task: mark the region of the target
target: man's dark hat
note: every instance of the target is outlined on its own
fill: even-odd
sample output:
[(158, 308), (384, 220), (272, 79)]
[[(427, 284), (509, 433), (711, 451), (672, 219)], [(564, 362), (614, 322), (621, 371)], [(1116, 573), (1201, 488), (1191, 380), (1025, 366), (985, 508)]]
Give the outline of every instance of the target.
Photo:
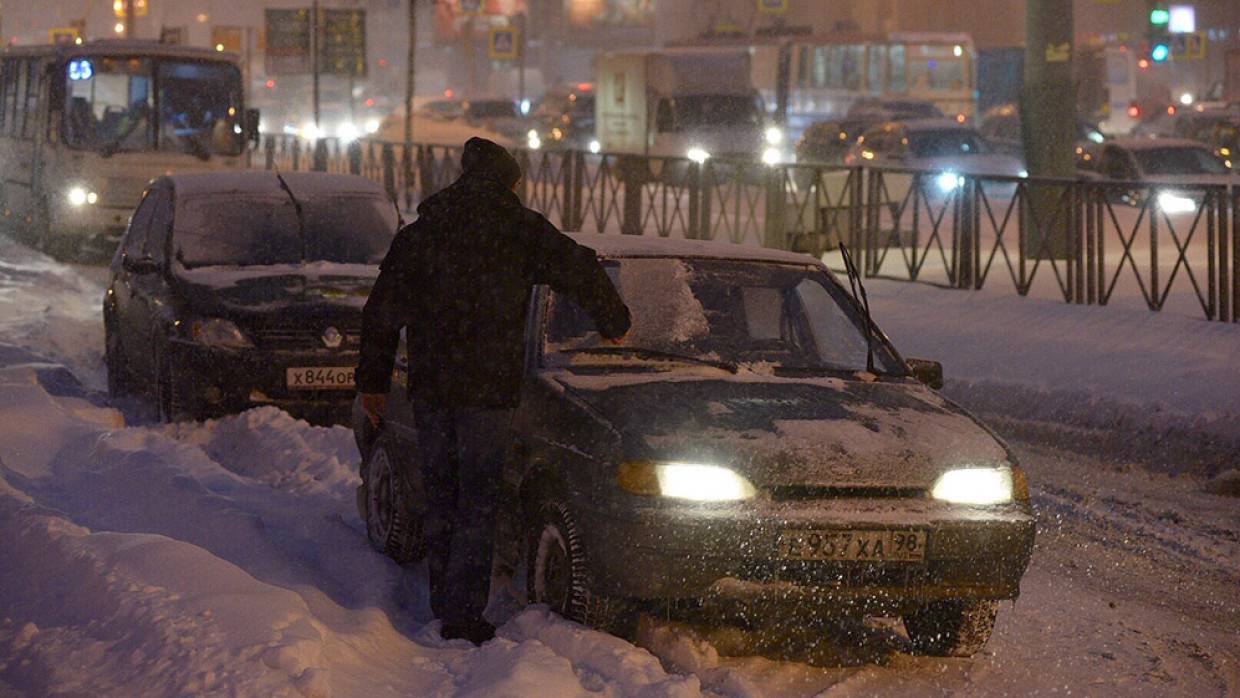
[(506, 187), (511, 188), (522, 176), (521, 167), (515, 158), (503, 147), (489, 140), (478, 137), (472, 137), (465, 144), (461, 158), (462, 171), (465, 175), (486, 177), (496, 180)]

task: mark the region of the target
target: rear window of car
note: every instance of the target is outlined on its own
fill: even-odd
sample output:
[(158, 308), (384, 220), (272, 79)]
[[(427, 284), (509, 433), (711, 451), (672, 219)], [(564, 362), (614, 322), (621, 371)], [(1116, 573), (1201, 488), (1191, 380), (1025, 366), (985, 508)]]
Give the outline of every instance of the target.
[(920, 158), (943, 157), (978, 154), (983, 152), (980, 138), (976, 132), (968, 129), (943, 129), (937, 130), (914, 131), (908, 134), (909, 146), (915, 156)]

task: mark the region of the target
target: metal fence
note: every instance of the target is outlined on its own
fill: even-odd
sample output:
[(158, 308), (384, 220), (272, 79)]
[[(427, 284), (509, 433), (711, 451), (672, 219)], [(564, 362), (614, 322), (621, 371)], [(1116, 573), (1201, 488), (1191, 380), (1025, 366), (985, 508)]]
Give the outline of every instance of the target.
[[(1198, 310), (1208, 319), (1240, 323), (1240, 188), (1217, 185), (1175, 185), (1173, 192), (1161, 186), (1104, 181), (978, 176), (899, 169), (796, 164), (775, 166), (711, 159), (699, 164), (685, 159), (560, 151), (517, 151), (526, 175), (518, 192), (524, 201), (566, 230), (722, 241), (803, 251), (830, 259), (841, 241), (848, 243), (865, 275), (968, 289), (1009, 282), (1020, 295), (1052, 295), (1070, 303), (1106, 305), (1121, 299), (1159, 311), (1170, 306)], [(459, 147), (360, 140), (345, 145), (330, 138), (310, 143), (287, 135), (265, 138), (254, 164), (268, 168), (356, 173), (381, 183), (394, 199), (409, 209), (459, 176)]]

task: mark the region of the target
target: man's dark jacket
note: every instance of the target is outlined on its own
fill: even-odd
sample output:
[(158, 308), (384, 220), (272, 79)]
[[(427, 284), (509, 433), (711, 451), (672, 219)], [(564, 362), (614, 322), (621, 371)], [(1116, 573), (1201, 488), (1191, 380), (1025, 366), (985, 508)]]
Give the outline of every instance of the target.
[(479, 168), (419, 205), (419, 218), (396, 235), (364, 310), (360, 364), (356, 375), (359, 392), (388, 393), (400, 329), (407, 326), (410, 394), (446, 407), (514, 407), (518, 402), (525, 347), (524, 339), (531, 288), (542, 283), (575, 299), (594, 319), (601, 336), (617, 338), (629, 330), (630, 314), (592, 251), (559, 232), (545, 217), (524, 207), (517, 196), (489, 171)]

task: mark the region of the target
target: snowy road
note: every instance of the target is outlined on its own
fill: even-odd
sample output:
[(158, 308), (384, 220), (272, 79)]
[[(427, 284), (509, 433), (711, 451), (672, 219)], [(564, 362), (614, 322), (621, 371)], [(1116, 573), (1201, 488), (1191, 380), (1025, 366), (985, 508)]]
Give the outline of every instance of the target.
[[(505, 623), (497, 640), (475, 650), (443, 643), (429, 626), (422, 571), (402, 571), (369, 549), (352, 505), (355, 453), (347, 430), (309, 427), (270, 407), (206, 424), (163, 427), (129, 419), (100, 399), (99, 274), (58, 265), (0, 238), (0, 687), (0, 694), (162, 695), (199, 694), (342, 696), (419, 695), (787, 696), (1040, 694), (1213, 696), (1240, 694), (1240, 508), (1235, 497), (1209, 493), (1205, 475), (1195, 468), (1156, 472), (1137, 455), (1111, 456), (1097, 445), (1123, 436), (995, 414), (987, 416), (1009, 438), (1029, 473), (1040, 522), (1037, 548), (1018, 603), (1003, 605), (993, 641), (972, 661), (909, 656), (898, 625), (826, 623), (799, 631), (798, 650), (780, 650), (762, 637), (713, 632), (708, 643), (687, 629), (648, 623), (640, 639), (653, 653), (532, 609)], [(883, 302), (916, 304), (915, 294)]]

